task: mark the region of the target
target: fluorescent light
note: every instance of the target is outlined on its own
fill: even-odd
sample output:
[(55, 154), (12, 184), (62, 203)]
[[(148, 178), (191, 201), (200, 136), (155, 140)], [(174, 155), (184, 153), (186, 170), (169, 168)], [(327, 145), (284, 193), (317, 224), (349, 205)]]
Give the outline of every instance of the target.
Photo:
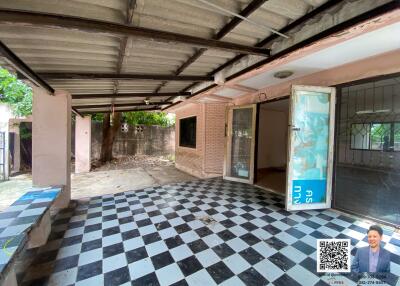
[(363, 114), (368, 114), (383, 113), (388, 113), (392, 111), (389, 109), (380, 109), (382, 110), (378, 110), (374, 111), (372, 110), (368, 110), (356, 111), (357, 116), (358, 115)]
[(371, 114), (375, 112), (372, 110), (363, 110), (361, 111), (357, 111), (356, 114)]

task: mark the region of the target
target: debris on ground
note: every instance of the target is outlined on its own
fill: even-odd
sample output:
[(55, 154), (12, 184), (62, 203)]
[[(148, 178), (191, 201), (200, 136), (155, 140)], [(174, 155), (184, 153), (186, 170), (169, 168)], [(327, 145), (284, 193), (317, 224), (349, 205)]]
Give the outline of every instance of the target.
[(124, 169), (130, 169), (140, 167), (152, 167), (173, 166), (175, 162), (171, 160), (166, 156), (161, 156), (139, 155), (125, 155), (127, 156), (122, 156), (114, 158), (113, 160), (104, 164), (99, 161), (94, 161), (92, 164), (92, 171), (102, 171)]
[(209, 216), (205, 216), (201, 217), (196, 217), (196, 219), (198, 219), (204, 223), (204, 224), (208, 225), (216, 223), (216, 220)]

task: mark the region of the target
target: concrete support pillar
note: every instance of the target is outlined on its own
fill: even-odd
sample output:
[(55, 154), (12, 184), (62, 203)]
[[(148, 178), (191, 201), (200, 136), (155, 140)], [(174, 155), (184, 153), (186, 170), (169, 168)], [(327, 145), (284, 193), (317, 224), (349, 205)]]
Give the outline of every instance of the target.
[(32, 176), (33, 186), (41, 187), (56, 186), (64, 186), (62, 193), (54, 204), (54, 207), (59, 208), (67, 207), (71, 198), (71, 136), (71, 96), (68, 92), (62, 91), (56, 91), (54, 95), (50, 95), (43, 88), (33, 87), (33, 113), (32, 136)]
[(91, 116), (83, 116), (85, 117), (76, 116), (75, 133), (75, 173), (81, 173), (90, 171), (91, 163)]

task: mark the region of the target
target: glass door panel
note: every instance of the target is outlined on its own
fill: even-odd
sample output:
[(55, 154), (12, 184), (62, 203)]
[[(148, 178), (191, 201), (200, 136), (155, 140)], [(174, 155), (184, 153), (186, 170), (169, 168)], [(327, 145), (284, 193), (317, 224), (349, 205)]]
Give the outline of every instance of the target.
[(331, 186), (333, 154), (334, 116), (335, 92), (334, 88), (308, 86), (293, 86), (290, 107), (289, 146), (286, 209), (290, 210), (313, 209), (330, 208), (331, 202)]
[(252, 105), (248, 106), (236, 107), (228, 109), (227, 124), (226, 145), (224, 175), (224, 179), (226, 179), (248, 183), (253, 183), (254, 171), (254, 157), (255, 133), (256, 105)]

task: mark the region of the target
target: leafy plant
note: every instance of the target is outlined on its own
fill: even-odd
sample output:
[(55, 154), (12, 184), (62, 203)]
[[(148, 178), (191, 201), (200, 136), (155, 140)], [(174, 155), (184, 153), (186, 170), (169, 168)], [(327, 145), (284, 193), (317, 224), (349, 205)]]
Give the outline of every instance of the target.
[(156, 125), (166, 127), (174, 125), (174, 120), (168, 117), (166, 113), (162, 112), (151, 112), (141, 111), (138, 111), (134, 112), (124, 112), (123, 116), (126, 122), (131, 125)]
[[(156, 125), (164, 127), (174, 126), (175, 122), (174, 118), (169, 116), (163, 112), (153, 112), (139, 111), (134, 112), (123, 112), (123, 120), (131, 125)], [(92, 120), (102, 122), (103, 118), (103, 114), (95, 114), (92, 116)]]
[(12, 108), (13, 112), (16, 116), (27, 116), (32, 114), (32, 89), (26, 84), (20, 80), (18, 80), (16, 76), (12, 74), (7, 70), (0, 67), (0, 102), (4, 102), (9, 104)]

